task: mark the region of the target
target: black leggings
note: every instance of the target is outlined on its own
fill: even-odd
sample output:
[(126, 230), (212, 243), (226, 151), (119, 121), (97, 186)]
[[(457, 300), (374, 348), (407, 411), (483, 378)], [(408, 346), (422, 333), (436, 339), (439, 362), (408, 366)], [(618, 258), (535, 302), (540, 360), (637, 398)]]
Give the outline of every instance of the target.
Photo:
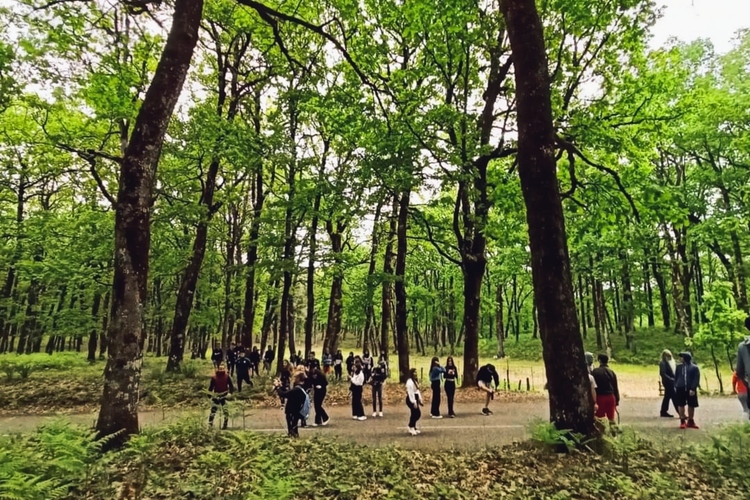
[(315, 424), (321, 424), (329, 419), (327, 412), (323, 409), (322, 405), (327, 393), (327, 390), (319, 390), (315, 389), (313, 400), (315, 412)]
[(245, 371), (246, 372), (242, 372), (238, 370), (237, 372), (238, 392), (241, 392), (241, 390), (243, 382), (247, 383), (251, 388), (253, 384), (250, 377), (249, 372)]
[(431, 382), (432, 393), (431, 408), (431, 412), (430, 412), (432, 416), (440, 416), (441, 385), (439, 380)]
[(675, 394), (676, 396), (675, 390), (673, 385), (664, 385), (664, 396), (661, 407), (661, 414), (665, 414), (668, 413), (670, 401), (674, 406), (676, 410), (677, 406), (675, 400)]
[(336, 380), (341, 380), (342, 376), (342, 366), (340, 365), (334, 365), (334, 369), (335, 377)]
[(212, 397), (212, 405), (209, 418), (209, 425), (212, 426), (216, 414), (218, 409), (220, 405), (222, 409), (223, 419), (223, 427), (226, 428), (228, 424), (229, 413), (226, 405), (227, 401), (226, 396), (221, 396), (217, 397)]
[(299, 435), (298, 430), (300, 418), (299, 414), (293, 413), (287, 413), (286, 418), (288, 431), (288, 435), (292, 437), (298, 437)]
[(454, 415), (454, 399), (456, 388), (455, 381), (450, 380), (446, 380), (444, 386), (447, 398), (448, 414), (450, 415)]
[[(374, 384), (372, 387), (372, 402), (373, 412), (378, 411), (383, 412), (383, 384)], [(376, 401), (379, 402), (379, 411), (376, 407)]]
[(409, 428), (415, 428), (418, 421), (421, 417), (421, 411), (419, 406), (417, 403), (416, 407), (412, 404), (408, 397), (406, 399), (406, 404), (410, 411), (410, 417), (408, 425)]
[(364, 416), (364, 409), (362, 401), (363, 387), (359, 386), (352, 385), (351, 389), (352, 397), (352, 415), (355, 417), (360, 417)]

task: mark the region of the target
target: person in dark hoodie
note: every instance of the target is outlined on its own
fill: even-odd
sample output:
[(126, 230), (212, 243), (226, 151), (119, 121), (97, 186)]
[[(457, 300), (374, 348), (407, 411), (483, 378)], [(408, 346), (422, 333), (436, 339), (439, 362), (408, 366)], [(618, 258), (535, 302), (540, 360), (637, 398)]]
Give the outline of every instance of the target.
[[(740, 384), (743, 384), (746, 390), (750, 388), (750, 334), (739, 344), (738, 348), (736, 368), (735, 370), (737, 378)], [(744, 322), (745, 327), (750, 331), (750, 317), (747, 317)]]
[[(486, 393), (485, 405), (481, 413), (486, 416), (492, 415), (492, 413), (489, 409), (489, 403), (491, 399), (494, 399), (494, 394), (495, 390), (499, 385), (499, 376), (493, 364), (487, 364), (479, 369), (477, 376), (477, 385), (478, 389)], [(494, 380), (494, 388), (493, 390), (492, 383)]]
[(226, 429), (228, 425), (229, 413), (226, 404), (228, 395), (234, 391), (234, 387), (231, 378), (227, 373), (224, 365), (220, 362), (216, 369), (215, 375), (211, 379), (208, 390), (212, 401), (212, 405), (208, 422), (210, 428), (213, 424), (219, 405), (222, 409), (223, 421), (222, 429)]
[[(676, 368), (675, 385), (675, 398), (680, 419), (680, 429), (688, 428), (699, 429), (694, 420), (695, 408), (699, 407), (697, 393), (700, 382), (700, 369), (696, 365), (692, 363), (692, 354), (688, 352), (683, 352), (679, 354), (681, 362)], [(686, 414), (685, 409), (686, 405), (688, 409)]]
[(242, 392), (241, 391), (243, 381), (252, 387), (253, 383), (251, 379), (250, 372), (252, 368), (252, 363), (250, 359), (246, 355), (244, 350), (239, 351), (239, 357), (236, 363), (237, 379), (238, 388), (238, 392)]
[(448, 414), (449, 418), (455, 418), (454, 405), (454, 398), (458, 376), (458, 370), (452, 356), (448, 356), (446, 362), (444, 378), (444, 388), (447, 398)]
[[(280, 374), (278, 380), (281, 391), (284, 392), (291, 388), (291, 383), (292, 373), (293, 367), (288, 360), (284, 360)], [(284, 408), (286, 400), (284, 396), (279, 392), (281, 403), (281, 407)], [(304, 379), (302, 382), (304, 383)]]
[(370, 380), (372, 388), (372, 399), (373, 417), (383, 417), (383, 386), (387, 378), (386, 374), (385, 363), (381, 362), (373, 369)]
[(222, 362), (224, 357), (222, 349), (218, 344), (214, 343), (212, 351), (211, 359), (215, 369), (217, 369)]
[(234, 376), (235, 366), (238, 356), (238, 351), (235, 342), (231, 342), (230, 348), (226, 351), (226, 360), (228, 372), (230, 376)]
[(334, 369), (335, 378), (338, 382), (342, 379), (343, 363), (343, 356), (341, 350), (337, 350), (337, 352), (334, 358)]
[(432, 391), (431, 406), (430, 414), (432, 419), (441, 419), (440, 409), (441, 383), (445, 370), (439, 363), (439, 358), (436, 356), (431, 359), (431, 366), (429, 376)]
[(355, 359), (354, 353), (350, 352), (349, 356), (346, 359), (346, 366), (349, 379), (352, 376)]
[(322, 405), (327, 393), (327, 388), (328, 382), (326, 377), (320, 369), (314, 369), (311, 378), (313, 391), (313, 401), (315, 412), (314, 426), (326, 426), (329, 422), (329, 417)]
[(603, 353), (598, 355), (600, 366), (592, 370), (591, 374), (595, 380), (597, 397), (596, 402), (597, 409), (594, 415), (598, 418), (602, 418), (606, 417), (610, 423), (611, 431), (615, 433), (617, 424), (616, 419), (617, 406), (619, 406), (620, 396), (617, 378), (614, 372), (608, 365), (609, 357)]
[(259, 368), (261, 359), (261, 355), (259, 350), (257, 346), (254, 346), (253, 349), (248, 356), (250, 360), (253, 374), (253, 376), (258, 376), (260, 373)]
[(662, 358), (659, 367), (659, 373), (662, 385), (664, 389), (664, 396), (661, 406), (660, 417), (673, 418), (673, 415), (668, 412), (670, 403), (674, 404), (675, 410), (677, 407), (675, 400), (675, 380), (676, 364), (670, 351), (666, 349), (662, 351)]
[(306, 376), (303, 370), (297, 370), (291, 378), (292, 388), (283, 388), (281, 380), (274, 381), (274, 388), (282, 400), (286, 400), (286, 404), (284, 410), (287, 423), (288, 435), (294, 438), (299, 437), (299, 427), (300, 421), (305, 417), (302, 413), (306, 401), (308, 397), (304, 387)]
[(264, 371), (269, 372), (271, 368), (275, 355), (275, 350), (270, 346), (268, 346), (266, 351), (263, 356), (264, 366)]

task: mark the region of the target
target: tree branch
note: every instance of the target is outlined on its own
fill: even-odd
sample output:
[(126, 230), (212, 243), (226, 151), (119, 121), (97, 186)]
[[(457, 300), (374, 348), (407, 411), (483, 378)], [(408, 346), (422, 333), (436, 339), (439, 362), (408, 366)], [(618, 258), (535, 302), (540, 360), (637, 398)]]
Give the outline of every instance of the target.
[(461, 267), (461, 261), (450, 255), (435, 241), (433, 231), (431, 226), (427, 220), (421, 212), (421, 211), (411, 208), (410, 207), (409, 212), (416, 218), (420, 219), (424, 226), (427, 231), (428, 240), (442, 257), (446, 258), (449, 261)]
[(96, 168), (96, 158), (104, 158), (119, 164), (122, 162), (121, 158), (112, 156), (108, 154), (90, 149), (84, 151), (65, 144), (58, 144), (59, 148), (77, 155), (88, 163), (90, 167), (89, 169), (99, 189), (104, 197), (114, 206), (116, 202), (115, 198), (110, 194)]

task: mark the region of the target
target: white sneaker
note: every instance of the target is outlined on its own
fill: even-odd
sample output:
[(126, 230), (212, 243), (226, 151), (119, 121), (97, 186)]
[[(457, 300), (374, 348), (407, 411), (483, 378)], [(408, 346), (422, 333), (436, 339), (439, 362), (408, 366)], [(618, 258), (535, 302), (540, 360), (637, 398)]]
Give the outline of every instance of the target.
[(416, 429), (414, 428), (408, 428), (408, 432), (413, 436), (419, 435)]
[(362, 416), (358, 417), (359, 422), (360, 421), (364, 421), (367, 420), (367, 417), (365, 416)]
[(383, 413), (382, 411), (378, 413), (378, 415), (379, 417), (383, 417)]
[(422, 432), (422, 431), (416, 428), (415, 429), (416, 434), (421, 434)]
[(316, 427), (319, 425), (317, 424), (313, 423), (309, 425), (312, 427)]
[(328, 419), (324, 421), (323, 421), (321, 425), (323, 426), (327, 426), (330, 421), (330, 418)]
[(356, 416), (352, 416), (353, 421), (354, 420), (356, 420), (359, 418)]
[(436, 419), (441, 419), (444, 418), (440, 415), (434, 416), (436, 415), (431, 415), (431, 418)]
[(374, 418), (378, 416), (377, 413), (378, 412), (373, 412), (372, 417)]

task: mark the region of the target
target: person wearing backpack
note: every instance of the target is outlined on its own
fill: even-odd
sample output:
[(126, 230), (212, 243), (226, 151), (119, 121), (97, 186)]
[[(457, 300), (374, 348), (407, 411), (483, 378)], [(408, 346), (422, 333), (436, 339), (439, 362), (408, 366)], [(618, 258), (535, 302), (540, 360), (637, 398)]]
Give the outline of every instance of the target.
[(329, 416), (322, 406), (324, 400), (327, 394), (327, 388), (328, 382), (324, 373), (322, 373), (320, 369), (314, 369), (312, 373), (313, 403), (315, 411), (315, 415), (314, 426), (326, 426), (329, 422)]
[(292, 380), (293, 386), (287, 390), (283, 389), (279, 380), (274, 381), (274, 387), (279, 397), (286, 400), (286, 404), (284, 409), (287, 425), (288, 435), (293, 438), (299, 437), (299, 427), (300, 421), (309, 417), (310, 404), (309, 397), (303, 386), (306, 378), (304, 371), (298, 371), (293, 376)]

